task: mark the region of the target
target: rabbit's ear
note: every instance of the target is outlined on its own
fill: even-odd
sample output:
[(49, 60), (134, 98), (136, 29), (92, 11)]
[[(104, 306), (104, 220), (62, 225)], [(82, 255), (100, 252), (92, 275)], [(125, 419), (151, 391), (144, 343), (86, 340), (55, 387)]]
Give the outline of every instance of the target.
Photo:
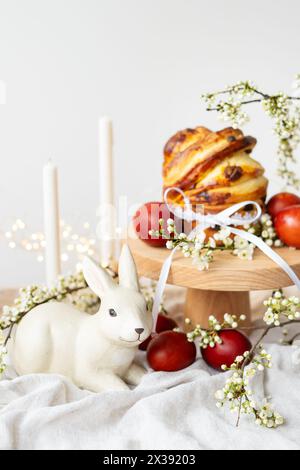
[(111, 277), (106, 271), (106, 270), (101, 267), (97, 265), (89, 258), (85, 257), (83, 261), (83, 272), (85, 279), (87, 283), (94, 293), (101, 297), (107, 291), (115, 286), (115, 284)]
[(136, 267), (132, 254), (127, 244), (125, 244), (122, 249), (119, 261), (119, 267), (118, 271), (119, 277), (119, 284), (124, 287), (137, 291), (141, 290), (140, 289)]

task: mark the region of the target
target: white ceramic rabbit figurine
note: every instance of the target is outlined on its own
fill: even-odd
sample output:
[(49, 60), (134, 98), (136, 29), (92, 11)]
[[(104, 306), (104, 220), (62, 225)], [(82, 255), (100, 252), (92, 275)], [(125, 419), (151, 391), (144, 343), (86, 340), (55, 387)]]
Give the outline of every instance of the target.
[(151, 313), (147, 312), (145, 300), (140, 292), (135, 264), (128, 246), (124, 244), (119, 263), (119, 285), (115, 283), (106, 271), (93, 263), (89, 258), (85, 258), (83, 264), (83, 272), (88, 285), (101, 298), (101, 305), (98, 313), (90, 315), (81, 312), (67, 303), (51, 302), (34, 308), (23, 318), (18, 326), (12, 345), (12, 357), (15, 368), (19, 374), (42, 373), (57, 373), (66, 376), (80, 387), (96, 392), (108, 389), (128, 390), (127, 383), (137, 385), (146, 371), (133, 362), (139, 344), (151, 334), (152, 320)]

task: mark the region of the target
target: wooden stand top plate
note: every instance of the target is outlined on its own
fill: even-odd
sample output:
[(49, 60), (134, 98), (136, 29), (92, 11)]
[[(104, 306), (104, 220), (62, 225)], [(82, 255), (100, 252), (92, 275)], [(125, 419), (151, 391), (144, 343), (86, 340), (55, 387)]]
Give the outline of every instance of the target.
[[(214, 260), (210, 265), (209, 269), (205, 271), (200, 271), (192, 263), (192, 259), (183, 257), (180, 252), (175, 253), (168, 280), (169, 284), (186, 287), (194, 289), (218, 291), (244, 292), (246, 291), (276, 289), (292, 285), (292, 282), (282, 269), (257, 248), (255, 251), (253, 260), (243, 260), (233, 255), (229, 252), (220, 252), (216, 251), (214, 254)], [(154, 279), (158, 279), (163, 263), (170, 253), (169, 249), (151, 247), (144, 242), (138, 239), (131, 239), (128, 243), (131, 249), (136, 262), (139, 275)], [(284, 247), (276, 249), (277, 253), (285, 260), (300, 278), (300, 251)]]

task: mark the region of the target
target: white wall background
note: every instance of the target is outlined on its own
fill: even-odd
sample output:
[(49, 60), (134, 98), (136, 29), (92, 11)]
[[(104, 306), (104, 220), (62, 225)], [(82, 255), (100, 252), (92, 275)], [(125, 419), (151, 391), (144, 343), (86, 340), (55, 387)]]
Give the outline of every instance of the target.
[[(60, 169), (62, 216), (75, 225), (85, 220), (94, 221), (98, 195), (97, 154), (97, 123), (99, 115), (108, 114), (113, 118), (115, 129), (115, 167), (117, 195), (127, 194), (131, 202), (140, 202), (160, 197), (162, 148), (169, 136), (180, 128), (202, 124), (215, 129), (222, 126), (213, 113), (206, 113), (200, 99), (201, 93), (221, 88), (240, 79), (251, 79), (268, 90), (289, 89), (294, 74), (300, 71), (300, 2), (296, 0), (253, 0), (249, 2), (238, 0), (106, 0), (0, 0), (0, 78), (7, 84), (7, 103), (0, 106), (0, 232), (4, 232), (15, 216), (25, 219), (33, 231), (42, 227), (42, 200), (41, 169), (48, 157), (53, 156)], [(0, 234), (0, 287), (18, 285), (43, 279), (43, 269), (31, 254), (9, 250)], [(265, 164), (271, 183), (271, 193), (281, 188), (275, 174), (275, 145), (268, 120), (253, 108), (253, 118), (247, 130), (260, 139), (254, 154)]]

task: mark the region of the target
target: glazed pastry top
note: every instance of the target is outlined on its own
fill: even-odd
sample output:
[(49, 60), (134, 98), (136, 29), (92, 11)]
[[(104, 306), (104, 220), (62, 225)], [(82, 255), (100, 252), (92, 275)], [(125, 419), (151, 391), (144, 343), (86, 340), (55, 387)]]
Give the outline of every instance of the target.
[[(235, 203), (245, 200), (254, 200), (262, 204), (265, 199), (268, 181), (264, 176), (264, 167), (251, 157), (251, 152), (256, 143), (256, 139), (250, 136), (245, 136), (239, 129), (227, 128), (217, 132), (213, 132), (204, 127), (198, 127), (194, 129), (187, 129), (177, 132), (166, 144), (164, 150), (163, 181), (164, 190), (169, 187), (176, 186), (184, 190), (193, 204), (203, 204), (208, 212), (217, 212)], [(174, 193), (174, 202), (179, 202), (180, 196)]]

